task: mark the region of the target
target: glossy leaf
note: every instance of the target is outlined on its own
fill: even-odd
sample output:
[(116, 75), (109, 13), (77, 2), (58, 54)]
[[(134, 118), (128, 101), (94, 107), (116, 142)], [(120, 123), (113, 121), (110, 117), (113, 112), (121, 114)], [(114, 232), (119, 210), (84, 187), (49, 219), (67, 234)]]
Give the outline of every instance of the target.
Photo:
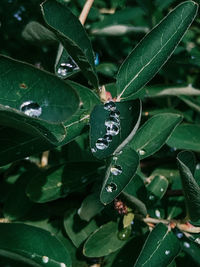
[(77, 213), (76, 209), (75, 211), (70, 213), (66, 213), (64, 219), (64, 226), (65, 230), (72, 242), (76, 247), (79, 247), (86, 238), (93, 232), (97, 229), (98, 229), (98, 227), (95, 221), (93, 220), (88, 223), (84, 222), (86, 221), (81, 220)]
[(180, 115), (170, 113), (166, 113), (162, 114), (158, 114), (149, 119), (137, 132), (131, 142), (131, 147), (140, 153), (140, 158), (144, 158), (149, 156), (153, 154), (161, 148), (165, 143), (169, 137), (172, 133), (175, 127), (181, 122), (182, 118)]
[(0, 233), (1, 237), (0, 244), (0, 254), (8, 257), (12, 259), (17, 259), (32, 265), (41, 266), (49, 266), (53, 267), (62, 266), (62, 267), (71, 266), (71, 261), (70, 256), (68, 252), (64, 246), (56, 237), (51, 235), (51, 233), (44, 230), (36, 227), (30, 226), (24, 224), (12, 223), (4, 224), (6, 223), (0, 223)]
[(29, 183), (26, 191), (28, 196), (31, 200), (35, 202), (42, 203), (50, 201), (64, 197), (73, 192), (85, 187), (90, 181), (90, 175), (95, 173), (96, 169), (99, 165), (99, 163), (94, 163), (92, 164), (85, 162), (81, 163), (68, 163), (63, 166), (54, 167), (46, 171), (38, 173), (35, 173), (32, 175), (30, 183)]
[(86, 87), (74, 82), (70, 81), (66, 81), (66, 83), (73, 87), (78, 93), (80, 98), (81, 104), (80, 109), (65, 123), (64, 124), (67, 134), (64, 140), (58, 145), (62, 145), (66, 144), (71, 141), (82, 133), (86, 125), (88, 124), (91, 111), (92, 111), (95, 105), (100, 103), (100, 100), (96, 94), (92, 91)]
[(115, 222), (110, 222), (104, 225), (103, 225), (98, 229), (91, 235), (90, 236), (85, 243), (83, 249), (83, 254), (88, 257), (100, 257), (108, 255), (122, 247), (125, 243), (125, 242), (117, 238), (118, 232), (118, 224)]
[[(0, 77), (1, 89), (0, 124), (18, 129), (21, 128), (24, 132), (29, 133), (38, 137), (42, 137), (53, 143), (59, 142), (63, 140), (66, 134), (64, 126), (61, 123), (68, 120), (77, 110), (79, 106), (79, 100), (78, 96), (72, 87), (59, 80), (55, 76), (24, 63), (16, 61), (6, 57), (2, 56), (0, 58), (0, 69), (1, 73)], [(31, 111), (30, 116), (26, 115), (29, 111), (29, 107), (26, 108), (26, 103), (30, 102), (37, 106)], [(22, 112), (24, 104), (25, 111)], [(55, 90), (55, 88), (59, 88), (59, 90)], [(62, 99), (60, 99), (60, 95), (62, 95)]]
[(104, 181), (102, 187), (100, 197), (100, 199), (103, 204), (107, 204), (109, 203), (117, 197), (124, 188), (131, 180), (134, 176), (137, 170), (139, 163), (139, 157), (137, 153), (127, 145), (117, 154), (112, 158), (110, 164), (107, 169), (106, 172)]
[(200, 125), (198, 124), (194, 125), (190, 124), (184, 124), (186, 123), (179, 125), (174, 131), (170, 137), (167, 141), (167, 145), (171, 146), (169, 147), (174, 147), (178, 149), (187, 149), (195, 151), (200, 151), (200, 137), (199, 133), (200, 129)]
[(200, 188), (195, 180), (193, 176), (194, 172), (195, 164), (195, 159), (193, 153), (192, 153), (188, 151), (184, 151), (179, 153), (177, 157), (178, 165), (180, 171), (183, 190), (185, 198), (185, 202), (187, 210), (187, 214), (188, 214), (190, 220), (195, 223), (199, 221), (200, 217)]
[(196, 15), (197, 11), (197, 4), (192, 1), (186, 1), (179, 5), (154, 28), (136, 47), (127, 58), (124, 62), (119, 71), (117, 76), (118, 94), (118, 100), (120, 99), (124, 100), (129, 99), (151, 79), (158, 71), (171, 55), (174, 50), (180, 41)]
[(73, 13), (65, 6), (53, 0), (48, 0), (41, 5), (41, 6), (44, 19), (47, 24), (55, 34), (69, 54), (78, 65), (87, 79), (88, 79), (96, 89), (98, 86), (98, 80), (95, 69), (94, 60), (94, 56), (91, 45), (90, 41), (83, 27), (79, 21), (77, 17), (75, 17)]
[[(55, 74), (62, 79), (66, 79), (72, 75), (78, 72), (80, 72), (80, 69), (76, 63), (75, 63), (66, 50), (61, 43), (58, 48), (57, 56), (54, 68), (55, 70)], [(67, 65), (68, 64), (70, 65)]]
[(178, 240), (172, 232), (170, 232), (166, 226), (160, 223), (152, 230), (152, 231), (149, 235), (137, 260), (134, 266), (136, 267), (143, 266), (150, 266), (154, 267), (159, 266), (168, 266), (169, 263), (176, 257), (180, 250), (180, 246)]
[(168, 181), (164, 176), (160, 175), (159, 176), (155, 176), (152, 181), (148, 184), (147, 188), (148, 194), (148, 201), (147, 206), (148, 204), (150, 205), (156, 202), (161, 199), (164, 195), (168, 187)]
[(91, 218), (92, 218), (96, 215), (101, 212), (104, 207), (100, 201), (99, 198), (99, 194), (94, 193), (89, 195), (83, 200), (83, 201), (80, 208), (79, 207), (78, 213), (81, 219), (89, 222)]
[[(94, 156), (100, 159), (106, 158), (112, 154), (122, 142), (124, 142), (129, 135), (133, 136), (138, 128), (139, 126), (141, 115), (141, 103), (138, 99), (134, 101), (130, 101), (122, 103), (117, 103), (111, 102), (116, 106), (116, 110), (112, 111), (106, 110), (104, 105), (96, 105), (91, 114), (90, 119), (90, 139), (91, 151), (93, 152)], [(104, 138), (105, 134), (109, 134), (108, 126), (106, 126), (107, 121), (112, 120), (112, 113), (116, 114), (115, 113), (116, 111), (120, 113), (115, 124), (114, 129), (116, 129), (111, 137), (113, 141), (109, 141), (107, 146), (103, 149), (97, 149), (98, 145), (97, 143), (100, 138)]]
[(147, 215), (147, 209), (144, 203), (147, 201), (147, 192), (146, 188), (142, 179), (139, 175), (136, 174), (132, 180), (130, 182), (124, 189), (122, 192), (122, 196), (121, 196), (125, 201), (130, 207), (136, 209), (140, 213), (145, 216)]

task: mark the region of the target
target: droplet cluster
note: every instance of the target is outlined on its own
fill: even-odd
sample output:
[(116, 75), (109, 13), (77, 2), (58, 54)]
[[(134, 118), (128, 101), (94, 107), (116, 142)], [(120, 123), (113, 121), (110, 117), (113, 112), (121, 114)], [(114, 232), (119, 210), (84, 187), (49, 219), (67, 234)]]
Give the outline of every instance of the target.
[(75, 61), (69, 56), (67, 61), (60, 64), (60, 65), (57, 71), (57, 74), (59, 77), (64, 79), (65, 78), (69, 75), (73, 73), (74, 71), (79, 69), (79, 68)]
[(36, 117), (36, 118), (40, 116), (42, 113), (42, 109), (38, 103), (33, 101), (27, 101), (23, 103), (22, 103), (20, 107), (20, 111), (21, 111), (27, 115), (28, 116), (32, 117)]
[[(120, 128), (120, 112), (117, 110), (116, 105), (113, 101), (109, 101), (104, 104), (104, 109), (108, 111), (109, 111), (109, 118), (105, 120), (106, 134), (101, 138), (100, 138), (97, 140), (95, 145), (97, 149), (102, 150), (106, 149), (112, 141), (113, 136), (115, 136), (119, 134)], [(92, 151), (92, 152), (96, 152), (93, 148)]]

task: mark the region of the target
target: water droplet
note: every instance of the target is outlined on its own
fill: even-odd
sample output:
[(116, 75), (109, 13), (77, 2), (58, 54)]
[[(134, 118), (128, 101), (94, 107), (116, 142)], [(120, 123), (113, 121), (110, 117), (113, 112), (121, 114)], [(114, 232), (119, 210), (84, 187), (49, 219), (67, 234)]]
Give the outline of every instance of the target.
[(165, 190), (162, 188), (159, 190), (162, 192)]
[(106, 127), (110, 127), (114, 125), (119, 126), (120, 122), (118, 118), (111, 117), (111, 118), (105, 121), (105, 125)]
[(57, 187), (61, 187), (62, 186), (62, 182), (58, 182), (57, 185)]
[(196, 170), (200, 170), (200, 164), (199, 162), (196, 166)]
[(107, 184), (105, 188), (107, 192), (112, 192), (117, 190), (117, 185), (114, 183), (109, 183), (111, 184)]
[(35, 258), (36, 256), (36, 254), (34, 252), (31, 256), (31, 258)]
[(169, 255), (170, 254), (170, 250), (166, 250), (165, 253), (165, 255)]
[(118, 232), (118, 238), (121, 240), (127, 240), (131, 234), (131, 228), (127, 227)]
[(61, 63), (60, 66), (57, 71), (57, 75), (61, 78), (65, 78), (68, 75), (72, 73), (74, 73), (72, 72), (79, 69), (79, 68), (75, 61), (70, 57), (69, 57), (67, 61), (68, 62)]
[(149, 200), (154, 200), (156, 198), (152, 195), (150, 195), (149, 198)]
[(175, 147), (174, 147), (170, 148), (171, 153), (172, 152), (174, 152), (178, 149)]
[(104, 104), (104, 109), (110, 111), (115, 111), (116, 109), (116, 105), (113, 101), (109, 101)]
[(191, 59), (195, 59), (195, 57), (193, 56), (191, 56)]
[(142, 155), (140, 156), (145, 155), (146, 151), (141, 149), (140, 151), (139, 149), (139, 155)]
[(66, 267), (66, 264), (64, 263), (60, 263), (60, 267)]
[(117, 135), (119, 132), (120, 128), (116, 125), (111, 125), (113, 126), (107, 127), (107, 134), (113, 136)]
[(42, 113), (42, 109), (39, 105), (38, 103), (31, 101), (27, 101), (23, 103), (20, 107), (20, 111), (24, 112), (27, 115), (31, 117), (39, 117)]
[(199, 237), (195, 239), (195, 242), (199, 244), (200, 244), (200, 238)]
[(161, 217), (160, 211), (157, 209), (156, 208), (155, 213), (156, 217), (159, 218)]
[(117, 110), (113, 111), (110, 112), (110, 117), (112, 117), (119, 118), (120, 114), (121, 113)]
[(114, 161), (117, 161), (118, 158), (115, 156), (113, 158)]
[(43, 263), (48, 263), (49, 259), (47, 256), (43, 256), (42, 259)]
[(112, 140), (112, 135), (107, 134), (102, 138), (108, 141), (106, 142), (111, 142)]
[(97, 151), (97, 149), (95, 148), (91, 148), (92, 153), (96, 153)]
[(190, 244), (187, 242), (185, 242), (183, 243), (184, 247), (189, 248), (190, 248)]
[(97, 150), (98, 149), (103, 150), (107, 148), (108, 146), (108, 141), (102, 138), (99, 138), (96, 143)]
[(116, 176), (121, 174), (122, 173), (122, 169), (121, 166), (117, 165), (115, 165), (111, 167), (111, 173)]
[(183, 237), (183, 233), (179, 232), (175, 235), (180, 239)]

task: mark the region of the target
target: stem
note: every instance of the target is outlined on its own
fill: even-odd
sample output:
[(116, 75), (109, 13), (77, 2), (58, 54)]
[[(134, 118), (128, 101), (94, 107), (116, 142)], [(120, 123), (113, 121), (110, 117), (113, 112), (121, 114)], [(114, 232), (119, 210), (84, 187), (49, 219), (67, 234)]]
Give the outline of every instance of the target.
[(85, 22), (87, 18), (89, 12), (93, 4), (94, 0), (86, 0), (86, 2), (79, 17), (79, 19), (82, 25), (84, 25)]
[(48, 164), (49, 151), (44, 151), (46, 152), (43, 152), (41, 160), (41, 162), (40, 166), (42, 167), (46, 167)]

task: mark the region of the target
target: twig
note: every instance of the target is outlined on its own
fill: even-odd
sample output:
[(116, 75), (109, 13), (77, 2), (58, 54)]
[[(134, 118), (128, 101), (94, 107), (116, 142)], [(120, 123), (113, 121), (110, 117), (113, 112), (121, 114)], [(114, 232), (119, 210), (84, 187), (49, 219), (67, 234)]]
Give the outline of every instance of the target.
[(84, 25), (85, 22), (87, 18), (89, 12), (93, 4), (94, 0), (86, 0), (86, 2), (79, 17), (79, 19), (82, 25)]

